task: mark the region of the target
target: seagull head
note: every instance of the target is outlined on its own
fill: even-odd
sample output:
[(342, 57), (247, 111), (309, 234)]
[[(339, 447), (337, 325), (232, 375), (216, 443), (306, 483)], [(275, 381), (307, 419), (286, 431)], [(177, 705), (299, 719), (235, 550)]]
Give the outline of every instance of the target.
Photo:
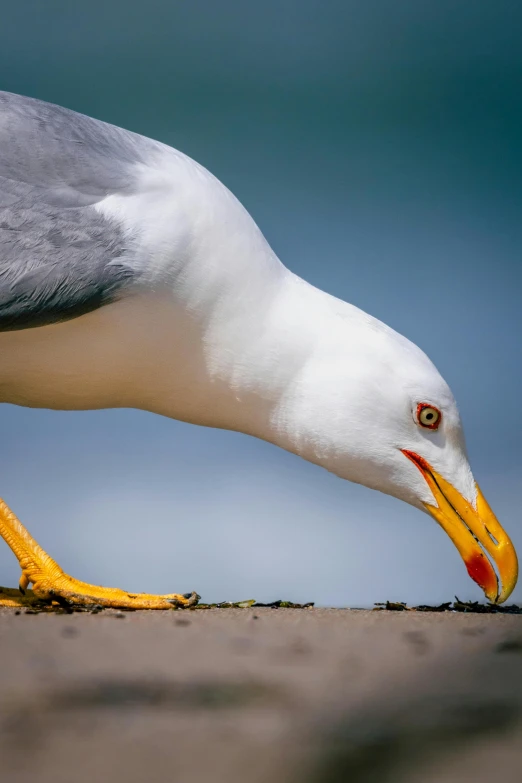
[(491, 510), (474, 478), (469, 464), (459, 411), (450, 388), (427, 356), (414, 344), (375, 319), (358, 311), (356, 316), (350, 315), (350, 329), (330, 327), (321, 337), (281, 402), (277, 414), (278, 427), (283, 429), (293, 451), (341, 477), (396, 497), (431, 515), (450, 537), (464, 561), (469, 574), (493, 604), (505, 601), (514, 589), (518, 575), (517, 555), (510, 539)]

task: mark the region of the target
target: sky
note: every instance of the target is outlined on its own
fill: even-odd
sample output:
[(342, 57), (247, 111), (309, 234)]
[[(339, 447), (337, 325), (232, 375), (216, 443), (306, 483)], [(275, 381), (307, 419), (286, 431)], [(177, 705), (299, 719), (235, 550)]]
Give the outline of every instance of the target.
[[(0, 88), (48, 100), (171, 144), (210, 168), (246, 206), (285, 265), (308, 281), (380, 318), (424, 349), (448, 381), (460, 405), (473, 474), (522, 555), (521, 473), (522, 197), (522, 4), (509, 0), (474, 3), (358, 0), (267, 0), (257, 4), (236, 0), (93, 0), (82, 4), (59, 0), (28, 0), (17, 4), (0, 0)], [(431, 518), (399, 501), (342, 480), (271, 445), (240, 434), (197, 427), (137, 411), (55, 412), (0, 405), (0, 493), (39, 541), (74, 577), (136, 591), (183, 592), (195, 589), (208, 601), (281, 598), (337, 606), (367, 606), (386, 599), (425, 603), (482, 598), (449, 539)], [(0, 544), (0, 584), (16, 586), (20, 574), (14, 556)], [(522, 585), (512, 597), (522, 603)]]

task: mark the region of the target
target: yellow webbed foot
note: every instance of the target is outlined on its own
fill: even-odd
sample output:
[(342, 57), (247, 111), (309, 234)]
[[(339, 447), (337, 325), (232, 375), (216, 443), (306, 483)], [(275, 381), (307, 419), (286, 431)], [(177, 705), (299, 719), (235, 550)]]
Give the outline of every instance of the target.
[[(0, 498), (0, 533), (17, 558), (22, 570), (19, 592), (5, 588), (0, 588), (0, 606), (27, 607), (44, 602), (79, 607), (89, 607), (98, 606), (121, 609), (159, 609), (186, 608), (196, 605), (200, 597), (197, 593), (157, 595), (141, 593), (131, 593), (118, 589), (92, 585), (75, 579), (66, 574), (56, 562), (42, 549), (4, 502)], [(25, 592), (31, 583), (34, 589), (28, 593)]]

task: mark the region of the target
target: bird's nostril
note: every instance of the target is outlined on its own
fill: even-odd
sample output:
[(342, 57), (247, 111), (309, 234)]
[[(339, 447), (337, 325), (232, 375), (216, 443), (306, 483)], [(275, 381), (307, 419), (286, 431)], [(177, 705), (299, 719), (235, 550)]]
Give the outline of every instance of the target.
[(495, 546), (499, 546), (499, 542), (490, 531), (487, 527), (485, 527), (486, 531), (488, 534), (490, 538), (495, 545)]

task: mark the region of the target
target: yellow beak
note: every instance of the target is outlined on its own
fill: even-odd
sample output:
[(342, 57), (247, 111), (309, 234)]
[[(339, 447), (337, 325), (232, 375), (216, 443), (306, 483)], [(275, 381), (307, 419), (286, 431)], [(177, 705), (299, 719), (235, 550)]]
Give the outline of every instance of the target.
[[(502, 603), (508, 598), (517, 583), (518, 573), (518, 562), (516, 552), (510, 539), (499, 523), (477, 485), (477, 505), (476, 509), (448, 482), (434, 470), (428, 462), (414, 452), (403, 449), (404, 454), (418, 467), (428, 484), (438, 505), (424, 504), (427, 510), (447, 533), (457, 548), (466, 565), (469, 575), (483, 590), (488, 600), (494, 603)], [(495, 565), (500, 577), (500, 584), (493, 566)]]

